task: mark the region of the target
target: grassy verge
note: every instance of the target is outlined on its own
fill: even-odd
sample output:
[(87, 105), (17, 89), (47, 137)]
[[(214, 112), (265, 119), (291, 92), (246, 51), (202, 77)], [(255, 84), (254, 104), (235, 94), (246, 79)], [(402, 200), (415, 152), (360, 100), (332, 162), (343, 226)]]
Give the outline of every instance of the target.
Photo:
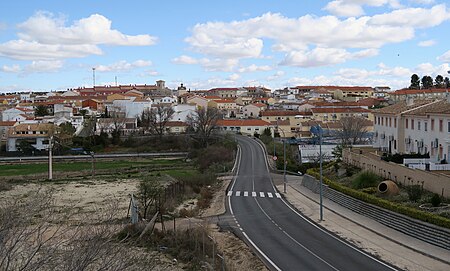
[[(368, 203), (373, 204), (382, 208), (396, 212), (422, 221), (430, 223), (450, 229), (450, 220), (444, 217), (429, 213), (409, 207), (396, 203), (383, 199), (377, 197), (373, 195), (362, 192), (343, 185), (337, 182), (331, 180), (323, 175), (323, 182), (331, 188), (348, 195)], [(306, 172), (310, 175), (318, 179), (321, 177), (316, 169), (310, 169)]]
[[(95, 166), (96, 170), (102, 170), (124, 168), (135, 168), (151, 166), (176, 166), (186, 164), (180, 159), (173, 159), (169, 160), (157, 159), (152, 160), (143, 160), (129, 161), (125, 160), (113, 161), (96, 161)], [(4, 165), (0, 165), (0, 176), (6, 176), (29, 175), (48, 172), (48, 164), (44, 163), (45, 164), (26, 164)], [(53, 164), (53, 170), (57, 172), (73, 172), (85, 170), (90, 170), (92, 167), (92, 162), (58, 162)]]

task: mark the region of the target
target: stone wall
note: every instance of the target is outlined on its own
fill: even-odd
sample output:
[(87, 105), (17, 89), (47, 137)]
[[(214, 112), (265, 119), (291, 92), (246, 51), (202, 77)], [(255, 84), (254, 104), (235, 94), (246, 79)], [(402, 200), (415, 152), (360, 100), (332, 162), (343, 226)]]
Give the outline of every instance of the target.
[(450, 176), (443, 174), (409, 168), (398, 164), (381, 160), (380, 156), (373, 154), (375, 153), (362, 152), (356, 150), (344, 149), (342, 158), (344, 162), (373, 172), (387, 179), (389, 179), (399, 184), (406, 185), (421, 185), (424, 189), (438, 194), (447, 198), (450, 198)]

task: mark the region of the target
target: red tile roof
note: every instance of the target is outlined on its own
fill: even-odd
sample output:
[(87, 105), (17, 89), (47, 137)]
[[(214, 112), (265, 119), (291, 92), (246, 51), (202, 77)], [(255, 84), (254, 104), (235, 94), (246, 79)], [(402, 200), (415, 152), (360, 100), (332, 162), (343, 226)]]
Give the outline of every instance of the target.
[(342, 108), (338, 108), (320, 107), (315, 107), (317, 108), (313, 108), (310, 110), (314, 113), (368, 113), (372, 111), (362, 108), (354, 107), (350, 108), (346, 107)]
[(450, 89), (446, 89), (442, 88), (440, 89), (404, 89), (398, 90), (394, 92), (390, 93), (390, 95), (406, 95), (412, 94), (431, 93), (441, 93), (450, 91)]
[(333, 90), (352, 91), (372, 91), (373, 89), (372, 87), (362, 86), (297, 86), (292, 88), (297, 89), (305, 89), (316, 90), (320, 89), (327, 90)]
[(290, 111), (273, 110), (269, 110), (261, 112), (261, 116), (289, 116), (306, 115), (311, 115), (311, 113), (309, 112)]
[(217, 124), (219, 126), (269, 126), (270, 124), (271, 123), (262, 120), (256, 119), (250, 119), (234, 120), (228, 119), (226, 120), (219, 120)]
[(13, 125), (17, 122), (15, 121), (0, 121), (0, 126), (15, 126)]

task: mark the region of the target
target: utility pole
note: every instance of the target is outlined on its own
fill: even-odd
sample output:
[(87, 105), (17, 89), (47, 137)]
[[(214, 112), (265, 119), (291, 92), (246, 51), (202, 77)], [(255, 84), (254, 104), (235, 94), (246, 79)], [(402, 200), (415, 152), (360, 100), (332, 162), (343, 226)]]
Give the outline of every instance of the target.
[(92, 160), (91, 158), (92, 162), (92, 171), (91, 173), (93, 179), (95, 175), (95, 154), (92, 150), (90, 153)]
[(49, 140), (49, 149), (48, 160), (49, 158), (48, 165), (48, 179), (51, 180), (53, 179), (53, 175), (52, 160), (52, 151), (53, 145), (52, 147), (53, 136), (51, 136)]
[(94, 67), (92, 68), (93, 74), (93, 88), (95, 88), (95, 72), (96, 68)]
[(318, 126), (319, 138), (319, 146), (320, 164), (320, 221), (323, 221), (323, 186), (323, 175), (322, 164), (323, 160), (322, 151), (322, 129), (320, 125)]
[(286, 158), (286, 141), (287, 140), (283, 139), (283, 144), (284, 160), (284, 172), (283, 176), (284, 180), (284, 193), (286, 193), (286, 165), (287, 167)]

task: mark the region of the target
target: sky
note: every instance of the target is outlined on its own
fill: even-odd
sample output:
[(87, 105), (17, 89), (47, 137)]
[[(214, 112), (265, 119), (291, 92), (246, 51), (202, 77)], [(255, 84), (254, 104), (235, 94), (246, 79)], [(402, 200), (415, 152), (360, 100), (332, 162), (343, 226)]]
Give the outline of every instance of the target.
[(165, 80), (168, 87), (175, 88), (182, 83), (191, 90), (208, 89), (218, 87), (263, 86), (273, 89), (303, 85), (388, 86), (394, 90), (409, 86), (411, 74), (450, 77), (450, 0), (336, 0), (332, 1), (254, 0), (209, 1), (205, 0), (180, 1), (116, 0), (20, 0), (8, 1), (0, 2), (0, 92), (27, 91), (50, 91), (93, 86), (93, 67), (96, 85), (114, 85), (117, 77), (118, 84), (154, 84), (158, 80)]

